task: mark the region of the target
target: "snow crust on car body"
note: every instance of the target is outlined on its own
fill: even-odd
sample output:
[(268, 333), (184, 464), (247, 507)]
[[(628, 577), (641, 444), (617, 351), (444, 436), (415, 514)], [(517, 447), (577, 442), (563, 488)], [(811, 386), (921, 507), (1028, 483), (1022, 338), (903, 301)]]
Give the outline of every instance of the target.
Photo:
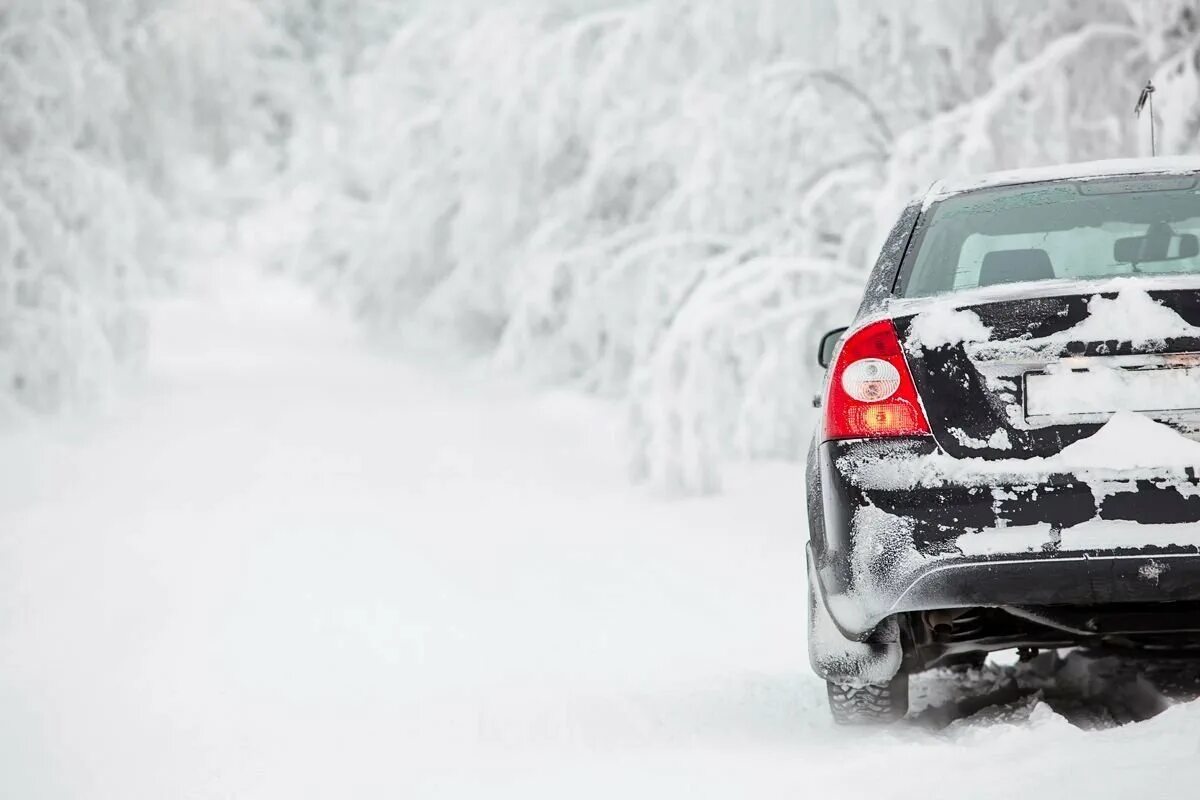
[(1172, 428), (1133, 411), (1117, 413), (1094, 435), (1068, 446), (1055, 456), (1005, 459), (956, 458), (941, 451), (919, 456), (869, 457), (843, 456), (838, 463), (839, 469), (857, 485), (869, 489), (906, 490), (937, 487), (952, 484), (962, 486), (992, 486), (1007, 483), (1033, 484), (1045, 481), (1053, 475), (1070, 474), (1100, 483), (1131, 479), (1188, 480), (1200, 467), (1200, 443), (1184, 437)]
[[(921, 549), (911, 540), (891, 548), (884, 558), (872, 565), (871, 574), (855, 571), (854, 581), (844, 592), (824, 596), (829, 622), (825, 633), (811, 642), (816, 652), (841, 654), (834, 660), (813, 657), (819, 672), (827, 677), (851, 655), (864, 660), (877, 650), (854, 645), (877, 643), (881, 629), (891, 625), (898, 613), (946, 607), (965, 607), (974, 605), (1039, 604), (1026, 597), (1011, 598), (1002, 602), (944, 602), (947, 595), (962, 600), (961, 589), (943, 590), (941, 584), (947, 575), (960, 570), (982, 596), (988, 589), (979, 583), (995, 579), (996, 567), (1060, 568), (1073, 563), (1078, 569), (1073, 573), (1075, 582), (1089, 583), (1086, 571), (1091, 564), (1130, 561), (1134, 575), (1144, 578), (1152, 571), (1155, 585), (1179, 560), (1193, 564), (1193, 578), (1188, 580), (1188, 597), (1195, 596), (1194, 567), (1200, 557), (1200, 522), (1153, 525), (1095, 518), (1071, 527), (1061, 529), (1049, 523), (1025, 526), (985, 528), (967, 531), (950, 540), (952, 547), (940, 552)], [(891, 676), (872, 672), (866, 682), (879, 682)], [(889, 515), (896, 526), (908, 524), (906, 518)], [(874, 517), (887, 513), (876, 509), (871, 513)]]
[[(1149, 292), (1158, 291), (1200, 290), (1200, 274), (1161, 275), (1132, 275), (1089, 280), (1063, 278), (1001, 284), (959, 290), (929, 296), (891, 299), (880, 307), (875, 317), (891, 317), (931, 315), (942, 319), (956, 311), (998, 302), (1072, 295), (1098, 295), (1136, 293), (1149, 296)], [(1144, 323), (1135, 316), (1114, 317), (1107, 313), (1118, 309), (1098, 309), (1096, 311), (1106, 314), (1103, 324), (1131, 324), (1129, 329), (1136, 332)]]
[[(968, 355), (974, 360), (983, 361), (1034, 357), (1038, 354), (1058, 354), (1069, 344), (1077, 342), (1120, 340), (1143, 352), (1152, 352), (1165, 349), (1168, 339), (1200, 339), (1200, 327), (1191, 325), (1176, 313), (1151, 297), (1144, 288), (1124, 287), (1111, 299), (1099, 292), (1093, 293), (1088, 303), (1088, 317), (1072, 327), (1049, 336), (1001, 340), (969, 348)], [(978, 338), (970, 341), (979, 342), (987, 340)]]
[(1133, 275), (1088, 279), (1059, 278), (1007, 283), (955, 290), (932, 295), (913, 297), (892, 297), (874, 309), (875, 316), (897, 317), (934, 311), (939, 305), (959, 309), (1007, 301), (1077, 295), (1116, 294), (1126, 290), (1159, 291), (1200, 290), (1200, 274), (1181, 274)]
[(985, 341), (991, 338), (992, 330), (983, 324), (977, 313), (969, 310), (960, 310), (948, 304), (938, 304), (915, 317), (909, 331), (906, 348), (913, 355), (919, 354), (922, 349), (932, 349), (961, 343), (965, 341)]
[(1011, 185), (1068, 180), (1092, 180), (1151, 174), (1157, 175), (1200, 173), (1200, 156), (1179, 156), (1175, 157), (1162, 157), (1101, 160), (995, 172), (947, 178), (937, 182), (931, 187), (924, 200), (923, 207), (927, 208), (934, 203), (955, 195), (977, 190)]
[(1024, 553), (1043, 552), (1052, 545), (1056, 552), (1088, 552), (1096, 550), (1111, 550), (1200, 547), (1200, 523), (1187, 523), (1156, 525), (1140, 524), (1136, 526), (1136, 546), (1130, 535), (1131, 526), (1127, 521), (1092, 519), (1071, 527), (1058, 530), (1048, 523), (1026, 526), (986, 529), (964, 533), (956, 539), (956, 547), (963, 555), (972, 556), (1018, 555)]
[(901, 668), (903, 655), (896, 619), (889, 620), (874, 630), (872, 640), (866, 641), (847, 637), (834, 620), (827, 606), (827, 600), (845, 600), (845, 598), (826, 598), (816, 596), (819, 585), (814, 572), (811, 552), (809, 558), (809, 628), (808, 643), (811, 666), (819, 676), (846, 685), (882, 684), (893, 678)]
[[(851, 445), (835, 466), (861, 500), (848, 518), (849, 539), (816, 565), (831, 620), (844, 640), (867, 640), (876, 634), (876, 626), (893, 614), (925, 608), (947, 571), (983, 569), (1006, 559), (1025, 558), (1027, 566), (1074, 562), (1085, 572), (1090, 559), (1119, 558), (1131, 560), (1129, 572), (1139, 580), (1151, 559), (1161, 567), (1150, 570), (1158, 581), (1179, 557), (1200, 560), (1200, 443), (1182, 436), (1172, 428), (1135, 413), (1121, 413), (1092, 435), (1047, 458), (1015, 459), (955, 458), (938, 450), (922, 455), (879, 447)], [(959, 518), (944, 521), (931, 510), (894, 512), (888, 500), (912, 492), (936, 492), (944, 487), (951, 492), (971, 491), (979, 498), (972, 510), (989, 511), (983, 524)], [(1127, 499), (1148, 488), (1174, 494), (1181, 510), (1177, 523), (1161, 524), (1104, 514), (1106, 501)], [(1040, 507), (1067, 479), (1089, 504), (1075, 520), (1054, 519), (1053, 512)], [(952, 509), (937, 509), (938, 514), (958, 514)]]
[[(1028, 298), (1079, 298), (1083, 315), (1075, 324), (1039, 337), (1028, 331), (999, 335), (980, 320), (977, 310), (986, 310), (988, 303), (939, 298), (920, 305), (899, 304), (892, 310), (905, 337), (904, 350), (912, 358), (962, 345), (962, 365), (976, 371), (1002, 405), (1011, 427), (1029, 428), (1024, 415), (1092, 414), (1091, 422), (1103, 422), (1105, 413), (1130, 409), (1160, 409), (1163, 394), (1182, 399), (1196, 393), (1191, 385), (1200, 371), (1200, 364), (1185, 371), (1162, 371), (1151, 377), (1128, 368), (1168, 364), (1161, 359), (1154, 363), (1155, 354), (1173, 350), (1177, 359), (1200, 349), (1200, 327), (1184, 319), (1178, 311), (1150, 294), (1161, 296), (1176, 284), (1175, 280), (1138, 282), (1096, 287), (1115, 291), (1040, 292)], [(1060, 375), (1084, 368), (1088, 377), (1078, 379), (1058, 378), (1040, 381), (1039, 408), (1024, 405), (1017, 393), (1022, 374), (1031, 370)], [(974, 430), (968, 434), (974, 442), (989, 442), (997, 430)], [(967, 431), (951, 434), (965, 447)], [(942, 371), (940, 380), (952, 380), (955, 373)], [(957, 377), (968, 390), (966, 372)], [(1189, 291), (1200, 291), (1193, 281)], [(1079, 391), (1086, 391), (1087, 397), (1078, 398)], [(1063, 305), (1060, 316), (1070, 310)], [(1081, 361), (1073, 357), (1094, 356)]]
[(949, 428), (950, 432), (961, 445), (970, 449), (980, 450), (985, 449), (998, 450), (1009, 450), (1012, 446), (1008, 433), (1004, 428), (996, 429), (987, 439), (972, 437), (960, 428)]

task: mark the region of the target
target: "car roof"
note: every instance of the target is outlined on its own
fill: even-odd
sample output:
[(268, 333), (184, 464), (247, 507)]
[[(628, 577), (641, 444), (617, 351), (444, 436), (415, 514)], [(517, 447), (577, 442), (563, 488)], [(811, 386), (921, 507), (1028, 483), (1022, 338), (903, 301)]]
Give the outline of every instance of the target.
[(926, 195), (925, 205), (952, 195), (985, 188), (1049, 181), (1081, 179), (1094, 179), (1142, 174), (1149, 175), (1174, 174), (1200, 172), (1200, 156), (1173, 156), (1147, 158), (1113, 159), (1048, 166), (1027, 169), (1001, 171), (941, 180), (934, 184)]

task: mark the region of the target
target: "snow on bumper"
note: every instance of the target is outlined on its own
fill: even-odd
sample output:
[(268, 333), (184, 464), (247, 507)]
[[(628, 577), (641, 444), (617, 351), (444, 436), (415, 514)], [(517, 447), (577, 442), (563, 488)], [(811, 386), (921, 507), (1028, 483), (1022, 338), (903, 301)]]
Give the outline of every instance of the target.
[(811, 555), (823, 601), (834, 624), (849, 639), (868, 640), (882, 621), (899, 612), (970, 606), (1080, 604), (1200, 599), (1200, 479), (1193, 468), (1082, 471), (1070, 473), (1041, 470), (931, 470), (927, 465), (946, 461), (931, 438), (888, 442), (832, 442), (821, 446), (823, 529), (814, 532)]

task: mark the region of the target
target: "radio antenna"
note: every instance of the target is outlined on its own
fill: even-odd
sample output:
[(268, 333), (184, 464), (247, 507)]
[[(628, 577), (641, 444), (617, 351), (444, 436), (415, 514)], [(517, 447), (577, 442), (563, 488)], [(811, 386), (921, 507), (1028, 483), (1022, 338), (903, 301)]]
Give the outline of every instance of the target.
[(1144, 108), (1149, 105), (1149, 113), (1150, 133), (1152, 156), (1156, 156), (1156, 143), (1155, 120), (1153, 104), (1153, 96), (1155, 88), (1151, 80), (1148, 80), (1141, 91), (1136, 105), (1134, 110), (1135, 114), (1139, 119)]

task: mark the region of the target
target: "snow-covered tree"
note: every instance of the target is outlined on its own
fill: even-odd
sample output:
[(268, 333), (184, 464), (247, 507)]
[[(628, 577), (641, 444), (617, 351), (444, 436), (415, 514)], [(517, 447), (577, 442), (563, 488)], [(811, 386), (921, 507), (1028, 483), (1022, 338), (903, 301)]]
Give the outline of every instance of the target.
[[(722, 461), (739, 458), (799, 458), (806, 447), (819, 375), (811, 355), (819, 334), (847, 319), (882, 237), (907, 199), (944, 174), (1143, 153), (1150, 144), (1131, 111), (1137, 89), (1153, 76), (1162, 152), (1178, 153), (1196, 147), (1200, 12), (1193, 0), (912, 0), (540, 0), (12, 0), (0, 14), (0, 81), (10, 101), (0, 111), (5, 183), (0, 189), (0, 302), (24, 305), (0, 341), (8, 391), (40, 405), (104, 361), (136, 349), (128, 314), (155, 225), (144, 185), (178, 217), (184, 213), (237, 214), (271, 203), (285, 209), (290, 225), (275, 225), (276, 258), (376, 329), (465, 343), (505, 367), (622, 400), (627, 405), (633, 474), (668, 489), (713, 491)], [(55, 300), (66, 286), (77, 305)]]
[(347, 66), (347, 100), (336, 117), (337, 161), (299, 257), (300, 270), (377, 327), (433, 330), (493, 350), (502, 364), (627, 401), (635, 473), (662, 486), (701, 491), (716, 488), (721, 460), (742, 457), (799, 457), (806, 446), (817, 379), (811, 355), (818, 334), (846, 318), (881, 239), (905, 201), (942, 174), (1134, 154), (1147, 149), (1130, 110), (1139, 84), (1153, 73), (1180, 113), (1164, 127), (1163, 146), (1175, 152), (1192, 147), (1199, 118), (1189, 111), (1195, 91), (1194, 3), (1067, 0), (959, 3), (948, 0), (829, 2), (648, 0), (621, 4), (417, 4), (380, 49)]
[(139, 222), (146, 219), (153, 204), (127, 180), (122, 168), (120, 117), (128, 103), (127, 87), (116, 55), (131, 6), (126, 3), (85, 3), (78, 0), (10, 0), (0, 12), (0, 181), (0, 411), (10, 416), (24, 409), (51, 410), (71, 402), (94, 399), (107, 393), (116, 374), (141, 357), (145, 335), (140, 308), (143, 292), (143, 267), (150, 248)]

